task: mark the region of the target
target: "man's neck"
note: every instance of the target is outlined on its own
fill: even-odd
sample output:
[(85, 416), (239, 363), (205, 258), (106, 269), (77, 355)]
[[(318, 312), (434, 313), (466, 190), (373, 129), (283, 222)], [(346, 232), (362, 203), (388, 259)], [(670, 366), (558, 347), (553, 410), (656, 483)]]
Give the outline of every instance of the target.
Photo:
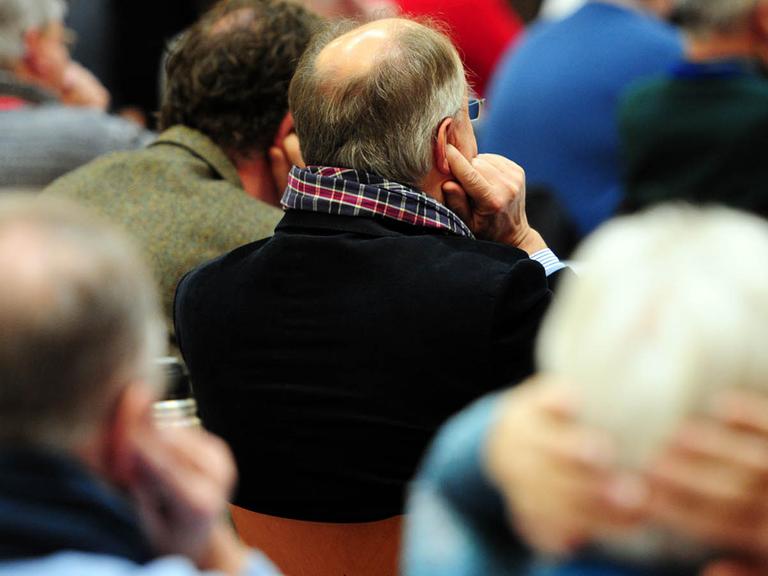
[(686, 55), (687, 59), (693, 62), (704, 62), (718, 60), (748, 58), (752, 58), (754, 54), (753, 47), (748, 35), (744, 34), (738, 34), (722, 35), (714, 35), (704, 38), (700, 38), (692, 36), (687, 39), (686, 46)]
[(422, 182), (419, 183), (418, 189), (442, 204), (444, 204), (444, 195), (442, 191), (442, 185), (446, 180), (445, 176), (433, 169)]
[(283, 190), (277, 190), (272, 174), (271, 168), (266, 158), (263, 154), (247, 158), (234, 158), (233, 160), (241, 180), (244, 190), (248, 195), (275, 206), (279, 206), (281, 197)]
[(610, 4), (645, 13), (650, 13), (660, 18), (667, 18), (670, 8), (669, 3), (662, 0), (594, 0), (606, 4)]

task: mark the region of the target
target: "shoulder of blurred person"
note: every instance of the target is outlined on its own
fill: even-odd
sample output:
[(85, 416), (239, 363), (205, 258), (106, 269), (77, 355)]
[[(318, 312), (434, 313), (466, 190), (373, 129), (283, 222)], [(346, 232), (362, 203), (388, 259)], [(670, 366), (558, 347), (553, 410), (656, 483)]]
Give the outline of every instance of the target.
[(549, 189), (575, 221), (582, 237), (616, 212), (620, 199), (620, 165), (616, 117), (621, 92), (634, 81), (662, 73), (682, 58), (682, 41), (677, 31), (657, 14), (656, 2), (632, 1), (590, 1), (563, 20), (535, 22), (520, 42), (510, 48), (497, 69), (488, 94), (489, 111), (480, 142), (481, 150), (505, 155), (525, 166), (530, 185)]
[(677, 11), (686, 39), (686, 60), (658, 79), (637, 85), (624, 96), (620, 111), (620, 124), (623, 153), (625, 196), (623, 202), (623, 211), (634, 211), (662, 201), (681, 200), (701, 204), (713, 201), (768, 217), (768, 199), (763, 192), (768, 170), (760, 152), (768, 143), (768, 82), (762, 70), (768, 65), (768, 3), (763, 1), (737, 0), (726, 3), (711, 3), (700, 0), (677, 0)]
[(162, 431), (153, 421), (153, 403), (162, 393), (163, 384), (157, 359), (165, 349), (160, 311), (151, 277), (135, 248), (111, 227), (71, 204), (25, 195), (0, 198), (0, 262), (4, 271), (0, 302), (0, 504), (0, 574), (135, 574), (180, 575), (205, 573), (268, 575), (276, 572), (263, 557), (244, 548), (222, 516), (236, 475), (230, 455), (222, 442), (197, 429)]

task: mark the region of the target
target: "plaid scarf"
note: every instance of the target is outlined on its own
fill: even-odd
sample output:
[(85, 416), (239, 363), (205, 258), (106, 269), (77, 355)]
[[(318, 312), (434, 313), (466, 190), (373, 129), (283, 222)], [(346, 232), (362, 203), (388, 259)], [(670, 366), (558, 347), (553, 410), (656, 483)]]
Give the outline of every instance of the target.
[(374, 216), (406, 223), (411, 225), (447, 231), (456, 235), (473, 238), (473, 234), (463, 221), (449, 209), (424, 193), (366, 172), (352, 169), (325, 167), (308, 167), (304, 169), (294, 166), (290, 173), (287, 187), (281, 202), (285, 210), (299, 210), (347, 216)]

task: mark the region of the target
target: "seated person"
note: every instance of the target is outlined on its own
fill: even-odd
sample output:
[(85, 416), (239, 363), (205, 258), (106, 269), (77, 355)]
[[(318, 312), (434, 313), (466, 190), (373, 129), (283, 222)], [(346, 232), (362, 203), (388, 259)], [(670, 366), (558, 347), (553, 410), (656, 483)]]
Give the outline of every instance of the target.
[(501, 156), (477, 155), (464, 68), (448, 37), (409, 20), (388, 19), (353, 28), (344, 25), (318, 37), (301, 60), (290, 87), (290, 104), (308, 168), (293, 168), (282, 202), (287, 211), (272, 238), (246, 245), (193, 271), (180, 282), (174, 308), (179, 346), (188, 365), (203, 422), (231, 444), (242, 476), (235, 503), (253, 511), (292, 519), (349, 522), (376, 521), (402, 513), (404, 489), (430, 437), (444, 419), (486, 391), (513, 383), (533, 372), (533, 341), (563, 266), (526, 221), (524, 173), (518, 166)]
[(8, 195), (0, 200), (0, 263), (4, 276), (0, 288), (0, 566), (1, 576), (96, 576), (111, 575), (184, 576), (224, 574), (231, 576), (276, 576), (277, 572), (262, 555), (247, 550), (238, 540), (224, 515), (235, 472), (231, 456), (221, 441), (198, 429), (159, 430), (153, 423), (152, 409), (162, 387), (154, 360), (164, 349), (160, 309), (149, 272), (135, 249), (110, 228), (67, 205)]
[[(714, 555), (729, 552), (756, 553), (768, 562), (768, 514), (762, 490), (768, 475), (767, 402), (761, 395), (747, 404), (727, 394), (767, 391), (768, 359), (762, 348), (768, 336), (768, 307), (765, 302), (768, 272), (755, 264), (768, 258), (768, 230), (757, 218), (724, 210), (665, 209), (610, 224), (586, 242), (578, 257), (585, 267), (580, 280), (566, 285), (544, 324), (538, 347), (539, 366), (546, 376), (504, 396), (484, 399), (450, 423), (440, 435), (413, 487), (409, 505), (404, 571), (407, 576), (491, 574), (582, 575), (694, 575)], [(528, 557), (510, 529), (509, 517), (520, 536), (561, 559), (527, 568)], [(546, 406), (545, 427), (535, 405)]]
[(624, 211), (633, 211), (658, 202), (679, 199), (696, 203), (720, 203), (743, 209), (768, 217), (768, 164), (765, 160), (765, 151), (768, 147), (768, 81), (760, 68), (768, 65), (768, 0), (731, 0), (720, 2), (705, 0), (676, 0), (686, 39), (686, 60), (666, 76), (641, 84), (628, 93), (621, 107), (620, 119), (625, 167), (625, 188)]
[(483, 130), (480, 145), (481, 151), (501, 154), (513, 159), (525, 168), (529, 185), (549, 189), (573, 218), (582, 237), (615, 213), (621, 201), (619, 139), (616, 115), (621, 94), (635, 81), (662, 73), (682, 58), (682, 43), (676, 31), (662, 20), (667, 14), (671, 0), (591, 0), (570, 16), (562, 20), (535, 23), (520, 42), (510, 48), (497, 69), (488, 94), (489, 112)]
[(177, 282), (186, 271), (237, 246), (268, 236), (283, 215), (277, 205), (291, 165), (302, 162), (288, 111), (288, 86), (297, 62), (320, 19), (291, 0), (222, 0), (175, 43), (167, 62), (167, 84), (159, 120), (165, 132), (148, 149), (110, 155), (97, 160), (53, 183), (43, 194), (72, 199), (95, 209), (113, 222), (121, 225), (141, 243), (160, 285), (164, 308), (170, 325), (172, 302)]
[(110, 96), (93, 75), (70, 59), (68, 43), (72, 41), (63, 23), (66, 7), (64, 0), (0, 0), (0, 187), (40, 188), (67, 172), (107, 152), (142, 147), (154, 139), (154, 134), (129, 121), (105, 114)]

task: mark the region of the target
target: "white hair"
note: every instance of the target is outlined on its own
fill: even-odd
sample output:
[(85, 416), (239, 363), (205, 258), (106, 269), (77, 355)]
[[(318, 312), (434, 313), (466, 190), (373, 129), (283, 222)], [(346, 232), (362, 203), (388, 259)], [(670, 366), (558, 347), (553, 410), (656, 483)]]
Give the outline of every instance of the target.
[(4, 65), (14, 62), (24, 55), (24, 34), (30, 30), (43, 28), (50, 24), (63, 21), (66, 14), (67, 6), (64, 0), (0, 0), (0, 63)]
[[(768, 267), (768, 223), (756, 217), (723, 208), (698, 209), (677, 206), (657, 208), (641, 215), (618, 219), (604, 226), (586, 242), (575, 258), (585, 265), (581, 278), (566, 282), (543, 325), (538, 344), (538, 361), (541, 371), (558, 374), (578, 388), (584, 422), (607, 431), (615, 441), (621, 465), (634, 470), (648, 464), (686, 417), (706, 410), (716, 399), (716, 392), (726, 389), (768, 389)], [(662, 541), (658, 532), (647, 532), (638, 551), (648, 555), (648, 544), (669, 553), (672, 540)]]
[(693, 33), (709, 33), (719, 31), (727, 31), (745, 22), (747, 18), (759, 0), (675, 0), (674, 9), (681, 17), (684, 28)]

